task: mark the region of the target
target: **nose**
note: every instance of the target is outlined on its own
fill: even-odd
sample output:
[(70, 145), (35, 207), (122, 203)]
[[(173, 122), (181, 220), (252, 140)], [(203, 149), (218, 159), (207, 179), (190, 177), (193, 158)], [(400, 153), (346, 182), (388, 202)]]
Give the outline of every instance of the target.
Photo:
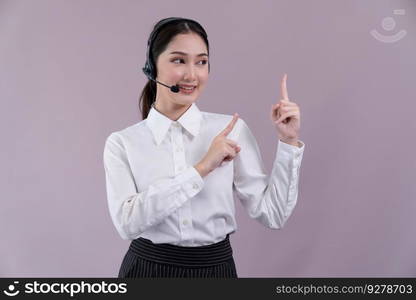
[(193, 65), (191, 64), (186, 70), (184, 77), (184, 80), (194, 82), (196, 78), (196, 73)]

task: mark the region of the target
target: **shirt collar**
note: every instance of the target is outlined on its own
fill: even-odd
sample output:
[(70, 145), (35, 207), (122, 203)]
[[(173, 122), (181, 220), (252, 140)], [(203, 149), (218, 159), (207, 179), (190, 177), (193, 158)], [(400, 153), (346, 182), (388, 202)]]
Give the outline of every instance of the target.
[(146, 124), (150, 129), (158, 146), (161, 143), (165, 137), (166, 134), (169, 129), (174, 123), (178, 123), (190, 133), (194, 137), (198, 135), (200, 128), (202, 117), (202, 113), (194, 102), (193, 104), (186, 110), (176, 122), (172, 120), (155, 109), (153, 103), (146, 119)]

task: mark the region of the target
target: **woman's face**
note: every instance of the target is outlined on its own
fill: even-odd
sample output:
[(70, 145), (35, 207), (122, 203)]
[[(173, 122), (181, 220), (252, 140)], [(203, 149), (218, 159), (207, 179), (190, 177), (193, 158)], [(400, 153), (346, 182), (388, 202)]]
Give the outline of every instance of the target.
[[(196, 100), (202, 92), (208, 80), (208, 54), (206, 45), (204, 41), (198, 34), (191, 33), (181, 34), (175, 36), (168, 45), (165, 51), (160, 54), (157, 60), (157, 80), (170, 86), (178, 84), (180, 88), (179, 93), (173, 93), (170, 89), (157, 83), (157, 90), (156, 101), (168, 101), (174, 104), (183, 105), (189, 105), (196, 101)], [(195, 87), (191, 90), (185, 90), (181, 87)]]

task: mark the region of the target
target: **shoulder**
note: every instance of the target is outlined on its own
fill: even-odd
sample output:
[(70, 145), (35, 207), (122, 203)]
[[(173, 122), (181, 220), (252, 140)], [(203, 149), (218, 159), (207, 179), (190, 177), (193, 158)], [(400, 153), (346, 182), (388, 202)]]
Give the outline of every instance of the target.
[(124, 144), (122, 143), (132, 138), (136, 138), (145, 132), (146, 132), (147, 128), (145, 124), (146, 120), (147, 119), (145, 119), (129, 126), (112, 132), (107, 136), (105, 144), (107, 145), (109, 143), (117, 144), (121, 146)]
[[(218, 113), (212, 112), (207, 112), (203, 111), (202, 114), (204, 120), (206, 125), (212, 127), (218, 132), (224, 129), (229, 125), (233, 118), (233, 115), (229, 114)], [(233, 129), (228, 136), (230, 137), (228, 138), (234, 138), (238, 137), (241, 131), (246, 129), (247, 128), (248, 128), (246, 123), (240, 115)]]
[[(206, 122), (209, 123), (213, 124), (217, 124), (221, 126), (226, 126), (230, 123), (233, 118), (233, 115), (229, 114), (216, 113), (212, 112), (202, 112), (203, 117)], [(247, 126), (247, 125), (243, 118), (239, 115), (237, 122), (234, 128), (239, 128), (242, 126)]]

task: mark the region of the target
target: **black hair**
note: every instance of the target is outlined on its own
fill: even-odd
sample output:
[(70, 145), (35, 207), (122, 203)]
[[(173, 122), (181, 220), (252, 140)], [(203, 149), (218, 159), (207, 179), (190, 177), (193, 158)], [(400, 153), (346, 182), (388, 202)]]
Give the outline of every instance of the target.
[[(192, 32), (197, 34), (204, 40), (209, 56), (209, 44), (207, 34), (202, 26), (197, 21), (190, 19), (171, 17), (173, 18), (166, 18), (161, 20), (155, 24), (148, 40), (148, 52), (146, 60), (147, 67), (150, 67), (151, 75), (154, 80), (157, 76), (157, 70), (156, 66), (159, 55), (164, 51), (165, 51), (169, 43), (176, 35), (181, 34), (190, 33)], [(143, 89), (139, 98), (139, 107), (141, 111), (143, 120), (146, 119), (153, 103), (155, 102), (156, 92), (156, 83), (149, 79)], [(208, 61), (208, 63), (208, 69), (210, 66)]]

